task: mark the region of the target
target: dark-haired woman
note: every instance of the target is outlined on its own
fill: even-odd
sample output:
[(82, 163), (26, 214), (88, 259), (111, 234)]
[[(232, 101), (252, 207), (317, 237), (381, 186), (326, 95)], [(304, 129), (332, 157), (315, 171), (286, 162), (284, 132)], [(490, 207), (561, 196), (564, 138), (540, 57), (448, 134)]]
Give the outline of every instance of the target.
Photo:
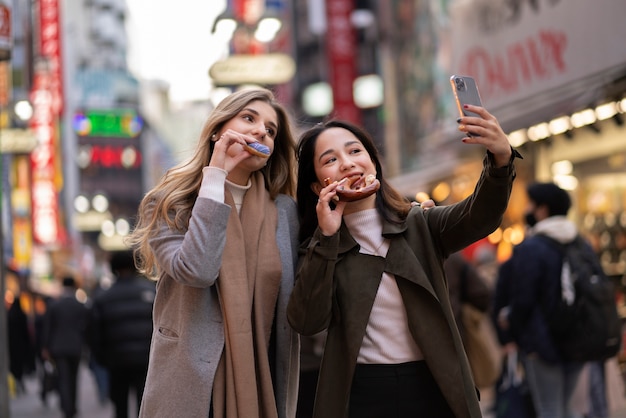
[[(469, 106), (469, 110), (481, 116), (459, 118), (459, 130), (473, 134), (462, 139), (464, 143), (483, 145), (487, 150), (482, 173), (474, 191), (468, 198), (454, 205), (434, 207), (426, 211), (413, 206), (385, 181), (380, 161), (372, 138), (360, 128), (347, 122), (333, 121), (315, 126), (301, 135), (298, 151), (299, 164), (297, 196), (301, 225), (302, 255), (295, 286), (287, 309), (288, 319), (293, 328), (303, 335), (311, 335), (327, 329), (327, 336), (317, 389), (314, 411), (315, 418), (445, 417), (450, 418), (480, 417), (481, 413), (475, 386), (451, 308), (442, 264), (447, 256), (486, 236), (498, 227), (507, 206), (515, 174), (513, 161), (516, 156), (495, 117), (481, 107)], [(346, 202), (341, 195), (347, 186), (345, 179), (374, 175), (381, 185), (377, 192), (362, 199)]]

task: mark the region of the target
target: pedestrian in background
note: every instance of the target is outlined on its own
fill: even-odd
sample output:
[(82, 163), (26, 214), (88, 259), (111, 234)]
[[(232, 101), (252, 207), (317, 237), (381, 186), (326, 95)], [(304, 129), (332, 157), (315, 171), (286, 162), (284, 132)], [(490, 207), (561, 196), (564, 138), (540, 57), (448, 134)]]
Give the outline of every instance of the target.
[(17, 395), (25, 393), (24, 376), (34, 370), (35, 366), (34, 347), (28, 323), (28, 318), (22, 307), (19, 294), (15, 296), (9, 291), (5, 297), (5, 307), (7, 307), (7, 326), (9, 370), (15, 381)]
[(285, 308), (294, 283), (298, 228), (296, 206), (293, 196), (295, 184), (295, 147), (287, 112), (268, 89), (255, 88), (240, 90), (223, 99), (210, 114), (203, 128), (196, 150), (190, 159), (169, 170), (153, 190), (147, 193), (140, 206), (138, 221), (131, 240), (139, 255), (140, 271), (158, 280), (154, 311), (154, 328), (149, 367), (140, 416), (149, 418), (194, 417), (291, 418), (295, 417), (299, 366), (299, 339), (286, 322)]
[[(327, 337), (320, 370), (313, 416), (323, 418), (409, 417), (422, 416), (453, 417), (481, 417), (481, 412), (472, 375), (452, 311), (442, 263), (449, 255), (486, 236), (498, 226), (508, 202), (515, 173), (513, 162), (515, 155), (496, 119), (483, 108), (469, 105), (468, 110), (478, 113), (480, 117), (459, 118), (460, 129), (473, 135), (463, 138), (464, 143), (484, 145), (487, 149), (482, 174), (472, 195), (457, 204), (432, 208), (427, 211), (412, 205), (385, 181), (374, 141), (364, 130), (350, 123), (334, 120), (319, 124), (302, 134), (298, 150), (299, 161), (297, 195), (301, 224), (302, 260), (287, 311), (290, 324), (303, 335), (313, 335), (327, 329)], [(335, 200), (346, 178), (375, 176), (381, 186), (376, 193), (355, 201)]]
[(39, 383), (40, 387), (39, 392), (40, 399), (46, 407), (48, 403), (48, 394), (58, 390), (58, 380), (56, 371), (50, 359), (44, 358), (43, 351), (44, 326), (45, 316), (49, 305), (53, 299), (49, 296), (39, 296), (35, 298), (34, 307), (34, 314), (35, 346)]
[(465, 331), (462, 318), (462, 305), (468, 303), (479, 311), (486, 314), (490, 311), (492, 299), (492, 290), (482, 276), (481, 277), (475, 267), (459, 252), (450, 255), (444, 262), (444, 270), (448, 283), (451, 307), (462, 339), (465, 340)]
[(65, 418), (74, 418), (77, 413), (77, 389), (78, 373), (83, 351), (86, 346), (86, 332), (88, 321), (88, 308), (76, 298), (77, 285), (74, 277), (68, 276), (63, 278), (62, 283), (63, 288), (60, 296), (50, 302), (44, 317), (44, 333), (42, 342), (43, 346), (42, 354), (44, 359), (53, 361), (58, 377), (58, 391), (60, 399), (60, 406)]
[(114, 405), (116, 418), (127, 418), (129, 414), (129, 396), (134, 392), (137, 410), (131, 415), (138, 416), (147, 373), (152, 329), (152, 309), (156, 291), (154, 282), (137, 273), (132, 251), (117, 251), (112, 253), (109, 261), (111, 272), (116, 276), (112, 286), (94, 297), (91, 309), (90, 334), (90, 342), (91, 352), (97, 362), (108, 370), (109, 396)]
[(527, 236), (522, 243), (515, 247), (512, 256), (501, 269), (501, 278), (509, 288), (507, 295), (509, 299), (507, 306), (498, 308), (497, 322), (508, 327), (506, 331), (520, 351), (533, 403), (538, 417), (559, 417), (572, 418), (578, 416), (571, 401), (584, 363), (563, 361), (551, 336), (545, 312), (549, 312), (554, 304), (561, 299), (561, 274), (562, 258), (559, 248), (538, 235), (545, 235), (563, 244), (572, 242), (579, 234), (576, 225), (565, 217), (571, 206), (570, 194), (553, 183), (532, 183), (526, 189), (528, 202), (524, 215), (528, 226)]

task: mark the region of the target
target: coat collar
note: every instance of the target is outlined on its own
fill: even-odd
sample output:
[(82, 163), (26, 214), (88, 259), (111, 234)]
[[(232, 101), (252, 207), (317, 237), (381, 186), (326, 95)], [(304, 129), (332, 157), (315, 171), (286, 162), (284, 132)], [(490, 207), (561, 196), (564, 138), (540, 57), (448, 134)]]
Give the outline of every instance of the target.
[[(385, 260), (385, 271), (399, 277), (403, 278), (420, 286), (427, 290), (437, 301), (439, 299), (428, 277), (421, 264), (405, 239), (399, 236), (408, 229), (406, 222), (399, 224), (394, 224), (383, 219), (383, 236), (391, 240), (391, 244)], [(350, 233), (346, 224), (342, 222), (339, 234), (338, 255), (345, 254), (359, 245)]]
[[(338, 253), (341, 254), (349, 251), (358, 245), (358, 244), (351, 235), (346, 224), (342, 221), (340, 229), (340, 239), (338, 247)], [(386, 238), (390, 239), (394, 236), (403, 233), (407, 228), (406, 222), (402, 222), (401, 224), (394, 224), (382, 218), (383, 230), (382, 235)]]

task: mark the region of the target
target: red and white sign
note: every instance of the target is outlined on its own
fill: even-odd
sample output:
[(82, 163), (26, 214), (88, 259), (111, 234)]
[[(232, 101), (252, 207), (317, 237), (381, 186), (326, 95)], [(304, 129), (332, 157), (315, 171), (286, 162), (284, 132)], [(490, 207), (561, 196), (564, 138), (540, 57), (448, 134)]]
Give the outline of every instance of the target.
[(63, 110), (63, 91), (61, 41), (60, 10), (58, 0), (39, 0), (39, 6), (40, 36), (39, 51), (40, 55), (46, 59), (48, 64), (50, 76), (50, 88), (53, 110), (56, 115), (60, 115)]
[(34, 73), (33, 86), (30, 99), (33, 106), (33, 116), (30, 121), (30, 126), (35, 134), (38, 144), (30, 154), (32, 187), (31, 193), (32, 197), (32, 213), (33, 237), (35, 242), (44, 245), (58, 244), (62, 237), (59, 221), (59, 210), (58, 195), (55, 180), (55, 140), (56, 136), (55, 123), (56, 119), (53, 109), (53, 102), (50, 87), (50, 76), (45, 70), (39, 69)]
[(56, 165), (56, 147), (58, 135), (58, 122), (63, 110), (63, 97), (61, 39), (59, 17), (60, 12), (58, 0), (39, 0), (39, 54), (42, 59), (41, 66), (36, 64), (30, 99), (33, 106), (33, 116), (30, 121), (30, 126), (37, 139), (37, 145), (30, 155), (32, 187), (32, 210), (33, 238), (36, 243), (44, 245), (61, 244), (65, 239), (65, 232), (60, 223), (58, 190), (61, 177)]
[(0, 50), (10, 51), (12, 46), (12, 32), (11, 13), (11, 9), (8, 5), (0, 3)]
[(476, 78), (486, 108), (497, 109), (499, 120), (512, 119), (526, 112), (538, 111), (542, 108), (555, 114), (588, 105), (605, 94), (601, 88), (626, 71), (626, 26), (623, 21), (626, 14), (626, 0), (603, 0), (595, 3), (585, 0), (519, 1), (508, 2), (473, 0), (454, 3), (451, 7), (451, 37), (450, 74), (470, 75)]
[(350, 121), (356, 123), (360, 123), (360, 113), (354, 102), (353, 93), (353, 85), (356, 75), (356, 35), (350, 19), (354, 6), (353, 0), (326, 0), (327, 32), (327, 47), (328, 67), (331, 88), (333, 93), (334, 117)]

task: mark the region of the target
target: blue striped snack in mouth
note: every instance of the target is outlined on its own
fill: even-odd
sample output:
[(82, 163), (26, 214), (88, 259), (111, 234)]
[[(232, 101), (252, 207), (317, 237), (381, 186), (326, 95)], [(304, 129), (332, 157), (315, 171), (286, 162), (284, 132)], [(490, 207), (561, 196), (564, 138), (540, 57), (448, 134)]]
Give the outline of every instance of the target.
[(248, 152), (256, 156), (257, 156), (265, 158), (269, 157), (270, 153), (270, 148), (265, 145), (258, 142), (254, 142), (252, 143), (248, 143), (246, 147), (245, 148)]

